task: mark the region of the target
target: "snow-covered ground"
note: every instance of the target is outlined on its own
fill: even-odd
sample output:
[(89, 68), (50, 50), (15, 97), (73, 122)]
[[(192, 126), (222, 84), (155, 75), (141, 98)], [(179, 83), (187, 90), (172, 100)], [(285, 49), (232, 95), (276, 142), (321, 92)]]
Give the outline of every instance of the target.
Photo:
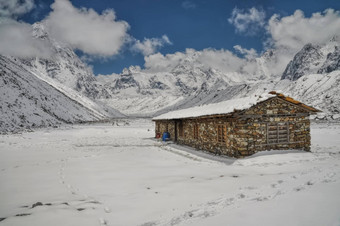
[(340, 125), (312, 125), (312, 152), (292, 151), (282, 151), (262, 152), (245, 159), (219, 158), (172, 144), (164, 144), (153, 139), (153, 125), (150, 121), (141, 119), (128, 122), (122, 120), (115, 124), (98, 124), (67, 127), (60, 129), (42, 129), (35, 132), (0, 136), (0, 225), (64, 225), (90, 225), (142, 225), (146, 226), (161, 225), (271, 225), (321, 225), (340, 226)]

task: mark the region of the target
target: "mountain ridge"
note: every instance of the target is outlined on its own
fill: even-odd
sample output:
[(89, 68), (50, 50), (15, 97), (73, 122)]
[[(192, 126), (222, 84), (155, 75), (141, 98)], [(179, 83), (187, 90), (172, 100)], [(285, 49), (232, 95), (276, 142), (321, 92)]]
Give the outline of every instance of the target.
[[(280, 91), (301, 101), (325, 111), (317, 117), (327, 119), (340, 119), (340, 95), (340, 50), (338, 41), (334, 39), (325, 45), (307, 44), (298, 52), (288, 64), (282, 74), (271, 74), (269, 67), (273, 66), (277, 60), (277, 52), (270, 50), (251, 60), (255, 68), (252, 75), (244, 68), (248, 65), (241, 65), (240, 70), (225, 72), (203, 63), (201, 53), (193, 50), (187, 51), (187, 57), (170, 66), (165, 70), (155, 70), (133, 66), (124, 69), (122, 73), (109, 76), (95, 76), (90, 68), (80, 60), (71, 48), (50, 38), (43, 24), (34, 24), (34, 37), (43, 39), (49, 43), (54, 53), (50, 59), (34, 58), (25, 59), (12, 57), (0, 56), (1, 82), (3, 89), (7, 91), (5, 81), (13, 86), (9, 81), (11, 76), (24, 86), (32, 86), (39, 92), (29, 91), (31, 99), (37, 100), (39, 104), (33, 104), (19, 91), (26, 87), (16, 87), (12, 93), (13, 97), (5, 95), (1, 98), (2, 104), (15, 102), (23, 104), (14, 110), (1, 108), (2, 119), (0, 123), (0, 128), (11, 127), (18, 129), (25, 127), (31, 127), (34, 120), (34, 126), (44, 126), (43, 120), (52, 125), (64, 123), (73, 123), (83, 121), (99, 120), (107, 118), (128, 116), (143, 117), (155, 116), (168, 111), (212, 103), (253, 95), (258, 95), (273, 90)], [(38, 123), (34, 110), (34, 106), (41, 111), (41, 106), (45, 106), (50, 113), (40, 118)], [(62, 113), (52, 105), (70, 105), (71, 111), (68, 116), (66, 110)], [(61, 97), (62, 101), (55, 100), (49, 92)], [(17, 117), (23, 114), (29, 123)], [(45, 101), (41, 96), (49, 97)], [(24, 107), (29, 107), (26, 113)]]

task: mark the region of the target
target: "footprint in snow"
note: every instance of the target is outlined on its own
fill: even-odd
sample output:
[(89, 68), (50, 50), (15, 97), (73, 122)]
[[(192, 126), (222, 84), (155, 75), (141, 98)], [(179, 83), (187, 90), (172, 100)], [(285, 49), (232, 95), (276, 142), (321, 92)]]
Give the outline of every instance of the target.
[(110, 213), (111, 211), (112, 210), (108, 207), (105, 207), (104, 210), (106, 213)]
[(246, 197), (243, 193), (241, 193), (237, 195), (237, 198), (242, 199)]
[(144, 223), (141, 225), (139, 226), (154, 226), (158, 224), (155, 222), (147, 222), (145, 223)]
[(301, 186), (302, 187), (297, 187), (293, 189), (298, 192), (305, 189), (305, 188)]
[(106, 220), (103, 218), (99, 218), (100, 225), (107, 225), (107, 220)]
[(84, 202), (90, 204), (94, 204), (98, 205), (102, 204), (102, 203), (96, 200), (92, 200), (90, 201)]
[[(248, 186), (243, 188), (243, 189), (250, 190), (254, 190), (258, 188), (256, 187)], [(242, 188), (241, 189), (242, 191)]]
[(261, 197), (257, 197), (252, 200), (259, 201), (266, 201), (269, 199), (267, 197), (259, 196)]
[(310, 186), (314, 184), (314, 182), (310, 181), (309, 181), (305, 184), (309, 186)]

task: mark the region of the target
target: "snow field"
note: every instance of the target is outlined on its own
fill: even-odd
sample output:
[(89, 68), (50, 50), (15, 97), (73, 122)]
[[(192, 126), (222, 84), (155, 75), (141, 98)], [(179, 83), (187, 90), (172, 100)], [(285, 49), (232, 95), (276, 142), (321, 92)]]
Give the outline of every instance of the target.
[(173, 225), (336, 225), (340, 225), (340, 125), (312, 125), (312, 153), (297, 151), (282, 151), (262, 152), (244, 159), (223, 158), (196, 151), (190, 148), (154, 140), (153, 122), (139, 119), (128, 122), (122, 120), (113, 125), (109, 124), (99, 124), (75, 126), (56, 130), (44, 129), (29, 133), (0, 136), (0, 225)]

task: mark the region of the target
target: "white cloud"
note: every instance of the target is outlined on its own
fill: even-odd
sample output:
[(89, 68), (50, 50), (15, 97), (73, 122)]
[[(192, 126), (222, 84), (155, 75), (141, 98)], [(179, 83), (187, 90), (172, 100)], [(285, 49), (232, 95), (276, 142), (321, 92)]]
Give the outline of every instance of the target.
[(38, 56), (46, 58), (51, 56), (52, 52), (53, 51), (49, 48), (49, 44), (44, 41), (44, 40), (33, 38), (32, 33), (32, 26), (29, 24), (9, 19), (0, 21), (0, 54), (21, 57), (34, 57)]
[(236, 8), (233, 9), (231, 16), (228, 20), (229, 23), (235, 26), (236, 30), (236, 32), (251, 36), (251, 35), (255, 35), (258, 31), (259, 29), (265, 26), (265, 13), (263, 10), (259, 10), (253, 7), (247, 10), (240, 9)]
[(52, 10), (53, 10), (45, 20), (49, 33), (58, 40), (70, 44), (72, 48), (80, 50), (87, 54), (91, 54), (105, 57), (106, 56), (110, 56), (118, 54), (120, 50), (125, 43), (128, 36), (127, 31), (129, 27), (128, 23), (124, 21), (117, 21), (116, 19), (115, 12), (111, 9), (106, 10), (99, 14), (92, 9), (86, 9), (84, 8), (78, 9), (73, 6), (69, 0), (56, 0), (51, 6)]
[(15, 18), (20, 15), (24, 14), (30, 11), (35, 7), (34, 2), (34, 0), (0, 0), (0, 17), (8, 17)]
[(174, 53), (172, 54), (168, 54), (164, 55), (158, 52), (158, 53), (147, 56), (144, 57), (145, 63), (144, 65), (146, 69), (147, 70), (151, 72), (168, 72), (176, 66), (179, 62), (185, 58), (187, 53), (179, 52)]
[(131, 50), (135, 52), (140, 52), (145, 56), (147, 56), (155, 53), (157, 50), (165, 45), (171, 45), (172, 43), (166, 35), (164, 35), (160, 38), (149, 38), (151, 39), (145, 38), (142, 42), (140, 41), (135, 39), (133, 40), (134, 44), (132, 45)]
[[(108, 9), (99, 14), (92, 9), (80, 8), (75, 8), (69, 0), (56, 0), (51, 6), (52, 10), (42, 23), (51, 38), (68, 45), (72, 48), (82, 51), (83, 59), (90, 61), (94, 59), (99, 59), (103, 60), (111, 58), (120, 53), (123, 47), (130, 45), (130, 50), (141, 53), (145, 55), (149, 55), (154, 53), (165, 45), (172, 44), (168, 37), (164, 35), (160, 38), (145, 38), (142, 42), (127, 34), (130, 25), (126, 22), (117, 20), (113, 9)], [(34, 6), (34, 0), (0, 0), (0, 54), (4, 54), (21, 57), (46, 57), (50, 56), (51, 51), (46, 41), (32, 38), (32, 28), (30, 24), (16, 21), (17, 16), (27, 13), (35, 7), (42, 9), (44, 5)]]
[(145, 61), (145, 69), (150, 72), (169, 72), (173, 69), (180, 63), (186, 61), (190, 64), (195, 65), (202, 65), (207, 68), (213, 68), (221, 71), (225, 73), (230, 72), (239, 71), (244, 65), (247, 61), (244, 59), (238, 57), (231, 52), (223, 49), (219, 50), (208, 48), (210, 49), (204, 49), (200, 51), (197, 51), (193, 49), (186, 49), (185, 52), (175, 52), (177, 53), (162, 55), (164, 54), (158, 53), (144, 57)]
[(212, 49), (208, 48), (210, 49), (206, 49), (202, 50), (200, 55), (198, 58), (199, 61), (205, 65), (209, 67), (214, 68), (226, 73), (226, 72), (230, 72), (239, 71), (241, 67), (245, 62), (245, 60), (234, 55), (231, 51), (222, 49), (220, 50)]
[(340, 36), (340, 11), (335, 11), (332, 9), (328, 9), (322, 13), (318, 12), (313, 14), (310, 18), (306, 18), (301, 10), (296, 10), (294, 14), (290, 16), (283, 17), (281, 18), (276, 14), (271, 17), (268, 23), (267, 30), (271, 37), (270, 40), (271, 44), (277, 49), (282, 49), (282, 48), (295, 52), (301, 49), (305, 44), (310, 43), (319, 44), (323, 44), (330, 40), (333, 36)]
[(34, 38), (32, 33), (33, 29), (31, 25), (24, 22), (20, 22), (16, 21), (17, 17), (29, 12), (35, 7), (34, 0), (0, 0), (0, 54), (4, 55), (27, 58), (28, 57), (41, 57), (48, 58), (52, 55), (52, 51), (48, 43), (44, 40)]
[(253, 59), (257, 57), (258, 57), (257, 51), (254, 49), (253, 48), (249, 49), (244, 48), (239, 45), (235, 45), (233, 48), (239, 53), (242, 55), (244, 55), (245, 58), (249, 59)]
[(181, 5), (184, 9), (195, 9), (196, 8), (196, 4), (190, 1), (186, 0), (187, 1), (183, 1)]
[(275, 14), (270, 18), (266, 27), (268, 33), (270, 37), (265, 44), (267, 48), (271, 48), (275, 50), (276, 56), (275, 65), (272, 65), (269, 69), (274, 74), (281, 74), (289, 62), (297, 52), (301, 50), (305, 44), (310, 43), (324, 45), (335, 36), (340, 37), (340, 12), (332, 9), (326, 9), (323, 13), (319, 12), (312, 14), (311, 17), (305, 17), (303, 12), (300, 10), (296, 10), (294, 14), (286, 17), (280, 17), (279, 15)]

